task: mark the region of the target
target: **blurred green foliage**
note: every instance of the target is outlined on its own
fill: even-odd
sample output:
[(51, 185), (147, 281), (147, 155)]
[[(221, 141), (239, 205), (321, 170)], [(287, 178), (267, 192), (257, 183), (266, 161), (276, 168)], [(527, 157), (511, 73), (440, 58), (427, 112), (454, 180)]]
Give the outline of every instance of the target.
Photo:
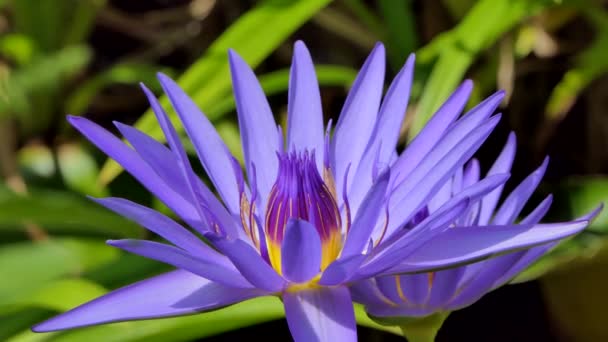
[[(529, 155), (542, 152), (589, 87), (608, 72), (608, 13), (600, 2), (581, 0), (447, 0), (426, 2), (378, 0), (257, 0), (252, 7), (236, 5), (230, 12), (213, 1), (191, 0), (186, 4), (133, 17), (117, 15), (116, 2), (101, 0), (0, 0), (0, 174), (3, 180), (0, 192), (0, 341), (181, 341), (192, 340), (283, 317), (282, 307), (276, 298), (260, 298), (211, 313), (159, 321), (128, 322), (59, 333), (32, 334), (28, 326), (125, 284), (168, 270), (166, 266), (105, 247), (105, 238), (142, 237), (147, 233), (140, 227), (88, 201), (85, 196), (125, 196), (167, 212), (112, 161), (106, 160), (65, 125), (65, 114), (93, 115), (106, 125), (112, 118), (134, 122), (136, 127), (161, 141), (165, 139), (150, 110), (123, 117), (108, 112), (132, 112), (143, 99), (131, 98), (132, 85), (142, 81), (155, 91), (159, 91), (155, 76), (158, 70), (176, 76), (179, 83), (214, 123), (233, 154), (242, 160), (226, 50), (233, 48), (253, 67), (259, 69), (261, 86), (272, 100), (287, 93), (289, 70), (286, 66), (292, 40), (303, 37), (310, 45), (346, 47), (356, 53), (332, 51), (312, 55), (320, 61), (316, 68), (325, 103), (326, 97), (342, 99), (355, 77), (363, 52), (375, 40), (385, 41), (392, 76), (411, 52), (417, 52), (416, 77), (403, 140), (411, 139), (465, 76), (477, 81), (472, 103), (499, 87), (507, 89), (508, 100), (518, 89), (517, 77), (536, 60), (542, 63), (560, 54), (560, 32), (575, 19), (590, 27), (589, 42), (563, 54), (566, 65), (550, 87), (550, 97), (537, 99), (541, 113), (535, 117), (536, 130), (530, 128), (533, 116), (518, 119), (513, 112), (507, 121), (515, 128), (535, 136), (521, 144)], [(608, 229), (608, 211), (604, 211), (587, 231), (559, 246), (514, 281), (526, 281), (558, 273), (604, 254)], [(582, 168), (578, 177), (561, 177), (545, 185), (544, 191), (557, 193), (553, 218), (571, 219), (608, 199), (608, 178)], [(115, 57), (91, 35), (105, 25), (140, 39), (141, 49)], [(164, 50), (183, 45), (188, 63), (168, 63)], [(181, 135), (184, 131), (163, 95), (161, 101)], [(387, 330), (372, 323), (357, 306), (357, 319), (361, 325)], [(164, 42), (200, 29), (187, 42)], [(277, 121), (284, 123), (284, 102), (277, 101)], [(608, 139), (592, 141), (593, 149), (606, 150)], [(171, 24), (180, 25), (173, 35), (162, 35)], [(427, 18), (441, 8), (442, 20)], [(115, 99), (125, 99), (135, 107), (123, 106)], [(329, 44), (315, 41), (326, 34)], [(189, 154), (194, 155), (192, 146), (184, 139)], [(220, 21), (222, 11), (233, 13)]]

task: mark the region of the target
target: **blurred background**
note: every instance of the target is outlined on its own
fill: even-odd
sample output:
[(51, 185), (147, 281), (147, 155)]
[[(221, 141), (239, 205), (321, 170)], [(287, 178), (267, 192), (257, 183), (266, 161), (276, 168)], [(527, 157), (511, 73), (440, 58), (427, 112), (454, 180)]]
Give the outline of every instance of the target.
[[(377, 40), (385, 43), (388, 54), (387, 86), (411, 52), (417, 53), (415, 82), (403, 132), (402, 145), (412, 138), (438, 106), (465, 77), (475, 80), (471, 106), (498, 89), (507, 91), (502, 122), (477, 156), (486, 171), (513, 129), (518, 135), (518, 149), (513, 175), (506, 188), (512, 188), (550, 154), (551, 164), (537, 197), (557, 194), (548, 220), (571, 219), (608, 198), (608, 2), (595, 0), (268, 0), (264, 1), (164, 0), (133, 1), (103, 0), (0, 0), (0, 303), (0, 341), (226, 341), (269, 336), (281, 340), (290, 340), (280, 302), (274, 298), (254, 300), (212, 313), (155, 321), (128, 322), (58, 333), (34, 334), (28, 328), (33, 324), (121, 286), (170, 269), (164, 265), (105, 246), (105, 239), (146, 236), (144, 229), (89, 202), (84, 195), (125, 197), (168, 213), (159, 201), (70, 128), (65, 119), (66, 114), (85, 116), (113, 131), (112, 120), (132, 124), (160, 140), (162, 135), (137, 84), (141, 80), (160, 95), (155, 73), (160, 70), (176, 78), (214, 123), (236, 157), (242, 158), (227, 61), (227, 48), (234, 48), (254, 67), (279, 122), (285, 123), (288, 77), (293, 42), (299, 38), (307, 43), (317, 67), (326, 121), (337, 116), (357, 70)], [(561, 245), (509, 285), (490, 294), (471, 307), (451, 314), (440, 332), (437, 341), (608, 341), (608, 278), (608, 215), (606, 209), (587, 231)], [(359, 333), (361, 341), (397, 341), (403, 339), (362, 319)]]

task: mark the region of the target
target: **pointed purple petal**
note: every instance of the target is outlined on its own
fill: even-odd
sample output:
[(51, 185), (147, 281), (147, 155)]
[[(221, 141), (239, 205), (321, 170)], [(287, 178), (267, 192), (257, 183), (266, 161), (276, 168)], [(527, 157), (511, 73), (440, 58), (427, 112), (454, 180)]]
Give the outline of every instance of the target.
[[(332, 143), (333, 168), (338, 192), (338, 198), (342, 198), (343, 179), (347, 166), (351, 163), (353, 172), (357, 170), (362, 156), (370, 138), (375, 125), (383, 89), (385, 62), (385, 50), (383, 44), (377, 44), (370, 54), (360, 71), (346, 100), (337, 122)], [(347, 189), (353, 184), (354, 176), (348, 180)]]
[(295, 292), (287, 292), (283, 295), (286, 317), (292, 336), (296, 342), (349, 341), (357, 341), (356, 325), (353, 307), (348, 289), (344, 287), (334, 287)]
[(347, 257), (341, 257), (330, 264), (324, 271), (319, 281), (319, 284), (325, 286), (333, 286), (348, 282), (358, 269), (368, 257), (367, 255), (360, 254)]
[(341, 257), (349, 257), (349, 256), (362, 253), (363, 249), (367, 246), (372, 232), (386, 204), (386, 192), (390, 176), (390, 172), (385, 172), (379, 178), (369, 191), (362, 203), (361, 209), (359, 210), (347, 235), (341, 255)]
[(232, 214), (237, 214), (240, 212), (240, 197), (231, 164), (231, 156), (226, 146), (213, 126), (197, 106), (174, 81), (164, 74), (158, 74), (159, 81), (181, 120), (188, 135), (193, 143), (199, 158), (207, 174), (226, 205)]
[(294, 148), (298, 151), (308, 150), (309, 151), (316, 151), (318, 157), (316, 161), (318, 171), (322, 174), (323, 158), (320, 157), (323, 150), (324, 138), (323, 117), (319, 87), (314, 66), (309, 52), (303, 42), (297, 41), (294, 46), (293, 60), (291, 68), (289, 86), (287, 141), (287, 147), (288, 151)]
[(176, 131), (162, 107), (152, 92), (143, 85), (142, 88), (147, 97), (175, 157), (176, 164), (181, 171), (182, 175), (188, 186), (190, 194), (195, 201), (195, 206), (202, 218), (207, 216), (204, 207), (210, 209), (213, 213), (213, 221), (207, 223), (210, 226), (218, 223), (225, 234), (232, 237), (241, 236), (242, 231), (238, 230), (229, 214), (213, 194), (200, 180), (194, 173), (192, 169), (186, 153)]
[(175, 168), (176, 163), (174, 154), (164, 145), (144, 133), (133, 127), (117, 122), (113, 122), (120, 132), (133, 147), (141, 157), (158, 175), (162, 179), (177, 192), (185, 196), (191, 202), (193, 201), (185, 179), (180, 171)]
[[(390, 270), (422, 246), (428, 241), (446, 229), (451, 222), (457, 217), (461, 215), (469, 206), (469, 198), (452, 201), (448, 202), (437, 211), (429, 216), (418, 225), (405, 233), (395, 238), (390, 238), (382, 243), (372, 251), (372, 256), (369, 262), (367, 262), (357, 274), (357, 278), (379, 274), (386, 270)], [(386, 274), (401, 273), (399, 272), (390, 272)]]
[(225, 259), (225, 257), (215, 251), (205, 244), (195, 235), (168, 217), (156, 211), (127, 200), (120, 198), (106, 198), (96, 199), (92, 198), (92, 200), (105, 207), (127, 218), (136, 222), (151, 231), (155, 233), (177, 246), (197, 256), (203, 256), (214, 259)]
[(162, 107), (154, 95), (145, 85), (141, 84), (141, 87), (145, 94), (170, 147), (175, 156), (176, 164), (182, 175), (188, 187), (190, 194), (195, 201), (194, 206), (198, 209), (200, 217), (203, 219), (204, 215), (200, 207), (202, 200), (200, 197), (200, 192), (197, 188), (198, 184), (197, 183), (188, 158), (177, 133)]
[(464, 273), (464, 268), (458, 266), (458, 268), (443, 270), (435, 272), (433, 277), (430, 297), (428, 301), (428, 306), (435, 308), (442, 308), (455, 294), (458, 284)]
[(399, 173), (399, 177), (398, 181), (407, 177), (440, 140), (446, 130), (456, 119), (464, 107), (472, 90), (473, 85), (471, 81), (467, 80), (455, 90), (434, 115), (430, 119), (424, 127), (412, 141), (397, 160), (393, 167), (395, 171)]
[[(391, 219), (386, 233), (390, 235), (396, 229), (404, 225), (432, 196), (453, 174), (459, 168), (472, 156), (486, 139), (500, 120), (501, 116), (497, 115), (472, 131), (450, 149), (446, 149), (446, 153), (432, 153), (399, 185), (395, 188), (391, 202), (389, 214)], [(392, 169), (391, 174), (398, 171)]]
[(285, 233), (281, 247), (281, 260), (282, 274), (289, 280), (293, 282), (300, 283), (308, 281), (320, 272), (321, 256), (322, 252), (321, 241), (317, 230), (313, 225), (306, 221), (296, 219), (292, 219), (287, 222)]
[(587, 226), (588, 221), (576, 221), (563, 223), (528, 225), (487, 226), (481, 227), (455, 227), (447, 230), (430, 241), (403, 261), (402, 268), (410, 271), (425, 270), (441, 267), (445, 267), (483, 259), (498, 253), (503, 253), (532, 247), (565, 238), (579, 232)]
[[(487, 174), (488, 176), (493, 174), (500, 173), (510, 172), (515, 155), (516, 149), (516, 138), (515, 133), (511, 132), (503, 149), (498, 157), (490, 169)], [(503, 186), (500, 186), (482, 200), (480, 211), (478, 225), (485, 225), (489, 223), (503, 190)]]
[(404, 295), (410, 303), (414, 306), (424, 306), (430, 298), (429, 273), (418, 273), (409, 275), (399, 276), (401, 281), (400, 280), (401, 289)]
[(165, 244), (152, 241), (127, 239), (121, 240), (108, 240), (108, 244), (134, 254), (162, 262), (193, 273), (205, 278), (232, 287), (249, 288), (253, 287), (236, 270), (233, 265), (223, 261), (217, 262), (213, 259), (204, 259), (196, 257), (179, 248)]
[(372, 137), (366, 149), (356, 175), (357, 182), (354, 182), (349, 193), (349, 201), (353, 212), (357, 212), (360, 204), (373, 181), (372, 176), (374, 167), (379, 165), (382, 167), (390, 165), (392, 155), (395, 150), (407, 108), (413, 76), (415, 57), (412, 53), (403, 67), (390, 86), (387, 92), (380, 109), (377, 122), (373, 132)]
[(504, 225), (512, 223), (518, 216), (532, 194), (540, 183), (543, 177), (547, 167), (549, 159), (546, 157), (541, 166), (531, 174), (514, 189), (505, 200), (496, 213), (492, 221), (492, 224), (499, 225)]
[(286, 282), (261, 256), (252, 246), (241, 240), (216, 239), (211, 238), (212, 244), (231, 260), (240, 273), (252, 284), (258, 288), (271, 292), (279, 292), (286, 286)]
[(143, 185), (178, 215), (193, 226), (197, 226), (199, 222), (197, 219), (198, 215), (196, 210), (193, 205), (174, 189), (167, 185), (149, 165), (133, 150), (128, 147), (119, 139), (104, 129), (92, 122), (81, 117), (68, 116), (68, 119), (70, 123), (102, 151), (117, 162)]
[[(199, 312), (215, 309), (266, 294), (256, 289), (243, 289), (227, 287), (182, 270), (176, 270), (135, 283), (119, 289), (48, 320), (33, 327), (32, 330), (36, 332), (46, 332), (120, 321), (147, 319), (193, 314)], [(194, 300), (188, 300), (189, 296)]]
[(229, 58), (234, 95), (236, 100), (238, 118), (245, 161), (248, 177), (252, 175), (252, 164), (258, 165), (257, 174), (257, 184), (262, 206), (265, 206), (266, 199), (276, 178), (278, 167), (276, 152), (280, 149), (277, 145), (277, 127), (272, 113), (264, 93), (253, 72), (243, 59), (230, 49)]

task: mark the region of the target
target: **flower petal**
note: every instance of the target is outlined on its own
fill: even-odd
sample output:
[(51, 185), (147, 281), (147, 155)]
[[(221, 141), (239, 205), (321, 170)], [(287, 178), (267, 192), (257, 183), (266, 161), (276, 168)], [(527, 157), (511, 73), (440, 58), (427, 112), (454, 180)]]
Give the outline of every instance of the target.
[(288, 280), (298, 283), (302, 283), (309, 280), (319, 273), (320, 269), (322, 249), (320, 238), (316, 228), (307, 221), (296, 219), (290, 219), (286, 225), (284, 238), (281, 247), (281, 263), (282, 273)]
[[(343, 177), (349, 164), (353, 170), (357, 170), (363, 154), (375, 126), (383, 88), (385, 65), (385, 50), (383, 44), (377, 44), (368, 57), (360, 71), (348, 95), (337, 122), (332, 143), (333, 168), (338, 194), (337, 198), (342, 198)], [(351, 177), (348, 181), (347, 192), (355, 177)]]
[(243, 150), (248, 177), (253, 175), (252, 166), (254, 162), (257, 167), (257, 185), (262, 207), (266, 205), (266, 199), (277, 176), (278, 164), (276, 153), (279, 149), (277, 138), (277, 127), (272, 113), (264, 93), (252, 70), (241, 57), (232, 50), (229, 50), (229, 60), (234, 94), (236, 102), (239, 125)]
[(197, 256), (219, 261), (225, 258), (204, 243), (195, 235), (170, 218), (156, 211), (122, 198), (104, 198), (98, 199), (92, 198), (92, 200), (105, 207), (127, 218), (136, 222), (151, 231), (155, 233), (177, 246)]
[(135, 283), (119, 289), (48, 320), (33, 327), (32, 330), (36, 332), (47, 332), (113, 322), (130, 320), (147, 319), (193, 314), (198, 312), (215, 309), (266, 294), (258, 289), (243, 289), (227, 287), (182, 270), (176, 270)]
[[(162, 107), (152, 92), (142, 84), (142, 88), (148, 99), (151, 106), (164, 133), (168, 143), (175, 157), (175, 163), (181, 171), (183, 178), (188, 186), (189, 191), (194, 201), (194, 205), (197, 209), (201, 218), (207, 218), (209, 228), (217, 223), (224, 233), (232, 237), (236, 237), (241, 235), (242, 231), (237, 229), (232, 218), (215, 196), (200, 180), (194, 173), (192, 169), (187, 155), (176, 131)], [(204, 207), (206, 207), (213, 213), (212, 217), (208, 217)]]
[(297, 151), (315, 151), (318, 156), (316, 162), (318, 170), (322, 175), (323, 167), (323, 161), (322, 154), (324, 150), (324, 138), (323, 117), (319, 87), (314, 66), (309, 52), (304, 43), (298, 40), (294, 46), (293, 59), (290, 73), (289, 88), (288, 113), (287, 134), (287, 150), (290, 151), (293, 147)]
[(341, 255), (341, 257), (348, 257), (356, 254), (360, 254), (367, 245), (370, 239), (371, 234), (386, 203), (386, 192), (390, 176), (390, 172), (384, 172), (378, 179), (369, 191), (362, 203), (361, 208), (358, 212), (347, 235)]
[(348, 257), (341, 257), (330, 264), (324, 271), (319, 281), (319, 284), (325, 286), (333, 286), (348, 282), (362, 264), (369, 256), (361, 254), (356, 254)]
[(181, 120), (188, 135), (193, 143), (199, 158), (207, 174), (226, 205), (231, 213), (236, 214), (240, 213), (240, 195), (237, 186), (236, 181), (232, 175), (234, 174), (231, 162), (231, 156), (228, 149), (211, 123), (198, 107), (178, 85), (166, 75), (159, 73), (158, 76), (160, 83), (171, 102)]
[(94, 144), (111, 158), (118, 162), (121, 166), (133, 176), (152, 193), (183, 219), (194, 227), (200, 225), (200, 220), (198, 220), (198, 214), (194, 206), (180, 194), (164, 182), (158, 175), (135, 151), (128, 147), (119, 139), (98, 125), (82, 117), (68, 116), (69, 122)]
[(392, 272), (394, 267), (434, 237), (447, 228), (450, 223), (464, 212), (468, 208), (470, 201), (469, 197), (448, 202), (437, 211), (426, 218), (420, 224), (408, 231), (390, 238), (382, 243), (372, 251), (372, 257), (362, 268), (358, 273), (357, 279), (366, 276), (372, 276), (376, 274), (384, 273), (388, 274), (405, 273), (400, 271)]
[(354, 182), (348, 196), (352, 212), (356, 213), (366, 193), (373, 183), (373, 171), (375, 164), (379, 164), (381, 169), (388, 166), (395, 151), (401, 129), (402, 123), (405, 118), (413, 76), (415, 57), (412, 53), (409, 57), (405, 64), (390, 86), (386, 94), (379, 112), (377, 121), (369, 143), (362, 158), (361, 164), (356, 172), (356, 176), (357, 182)]
[(424, 127), (411, 142), (396, 161), (393, 167), (396, 172), (393, 176), (395, 177), (400, 176), (395, 180), (400, 181), (408, 176), (441, 139), (447, 129), (460, 114), (466, 103), (471, 92), (473, 85), (470, 80), (467, 80), (460, 85), (429, 120)]
[[(387, 230), (388, 237), (399, 227), (403, 226), (432, 196), (453, 174), (460, 167), (473, 155), (490, 134), (500, 119), (500, 115), (496, 115), (472, 131), (445, 153), (429, 154), (425, 160), (399, 185), (394, 190), (389, 212), (391, 220)], [(391, 174), (398, 171), (391, 169)]]
[[(487, 174), (487, 176), (498, 173), (510, 172), (515, 155), (516, 149), (516, 138), (515, 133), (511, 132), (503, 149)], [(480, 211), (478, 225), (487, 225), (495, 211), (496, 206), (502, 193), (504, 186), (500, 186), (482, 200)]]
[(235, 266), (239, 271), (250, 283), (259, 288), (271, 292), (279, 292), (286, 286), (286, 282), (260, 255), (252, 246), (243, 241), (238, 239), (234, 240), (210, 237), (212, 244), (231, 260)]
[(223, 284), (227, 286), (243, 288), (252, 288), (251, 284), (245, 280), (242, 275), (237, 272), (234, 266), (221, 260), (217, 262), (213, 259), (204, 259), (196, 257), (179, 248), (165, 244), (152, 241), (129, 239), (121, 240), (109, 240), (106, 242), (110, 245), (141, 256), (162, 262), (193, 273), (210, 280)]
[(531, 174), (514, 189), (505, 200), (496, 213), (492, 221), (492, 224), (497, 225), (504, 225), (512, 223), (518, 216), (532, 194), (540, 183), (543, 177), (547, 167), (549, 159), (546, 157), (541, 166)]
[(157, 173), (160, 178), (177, 192), (188, 199), (191, 203), (193, 200), (188, 185), (181, 172), (175, 168), (176, 162), (174, 154), (167, 147), (146, 134), (133, 127), (115, 121), (114, 124), (125, 138), (145, 162)]
[(524, 225), (488, 226), (480, 227), (455, 227), (447, 230), (433, 239), (406, 258), (402, 264), (402, 270), (412, 272), (420, 270), (428, 270), (436, 268), (450, 267), (461, 263), (472, 262), (486, 258), (496, 254), (528, 248), (565, 238), (579, 232), (588, 225), (588, 221), (574, 221), (570, 222), (549, 224)]
[(336, 287), (294, 292), (287, 292), (283, 295), (286, 317), (294, 341), (299, 342), (344, 341), (357, 341), (356, 325), (353, 307), (349, 291), (346, 287)]

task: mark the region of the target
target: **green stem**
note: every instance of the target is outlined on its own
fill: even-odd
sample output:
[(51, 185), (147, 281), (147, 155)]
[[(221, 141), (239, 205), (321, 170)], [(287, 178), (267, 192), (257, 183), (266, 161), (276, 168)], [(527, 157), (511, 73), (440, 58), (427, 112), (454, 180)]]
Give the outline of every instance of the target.
[(437, 334), (443, 323), (449, 314), (449, 312), (443, 312), (417, 319), (409, 319), (402, 321), (399, 325), (402, 331), (403, 336), (407, 338), (408, 342), (434, 342)]

